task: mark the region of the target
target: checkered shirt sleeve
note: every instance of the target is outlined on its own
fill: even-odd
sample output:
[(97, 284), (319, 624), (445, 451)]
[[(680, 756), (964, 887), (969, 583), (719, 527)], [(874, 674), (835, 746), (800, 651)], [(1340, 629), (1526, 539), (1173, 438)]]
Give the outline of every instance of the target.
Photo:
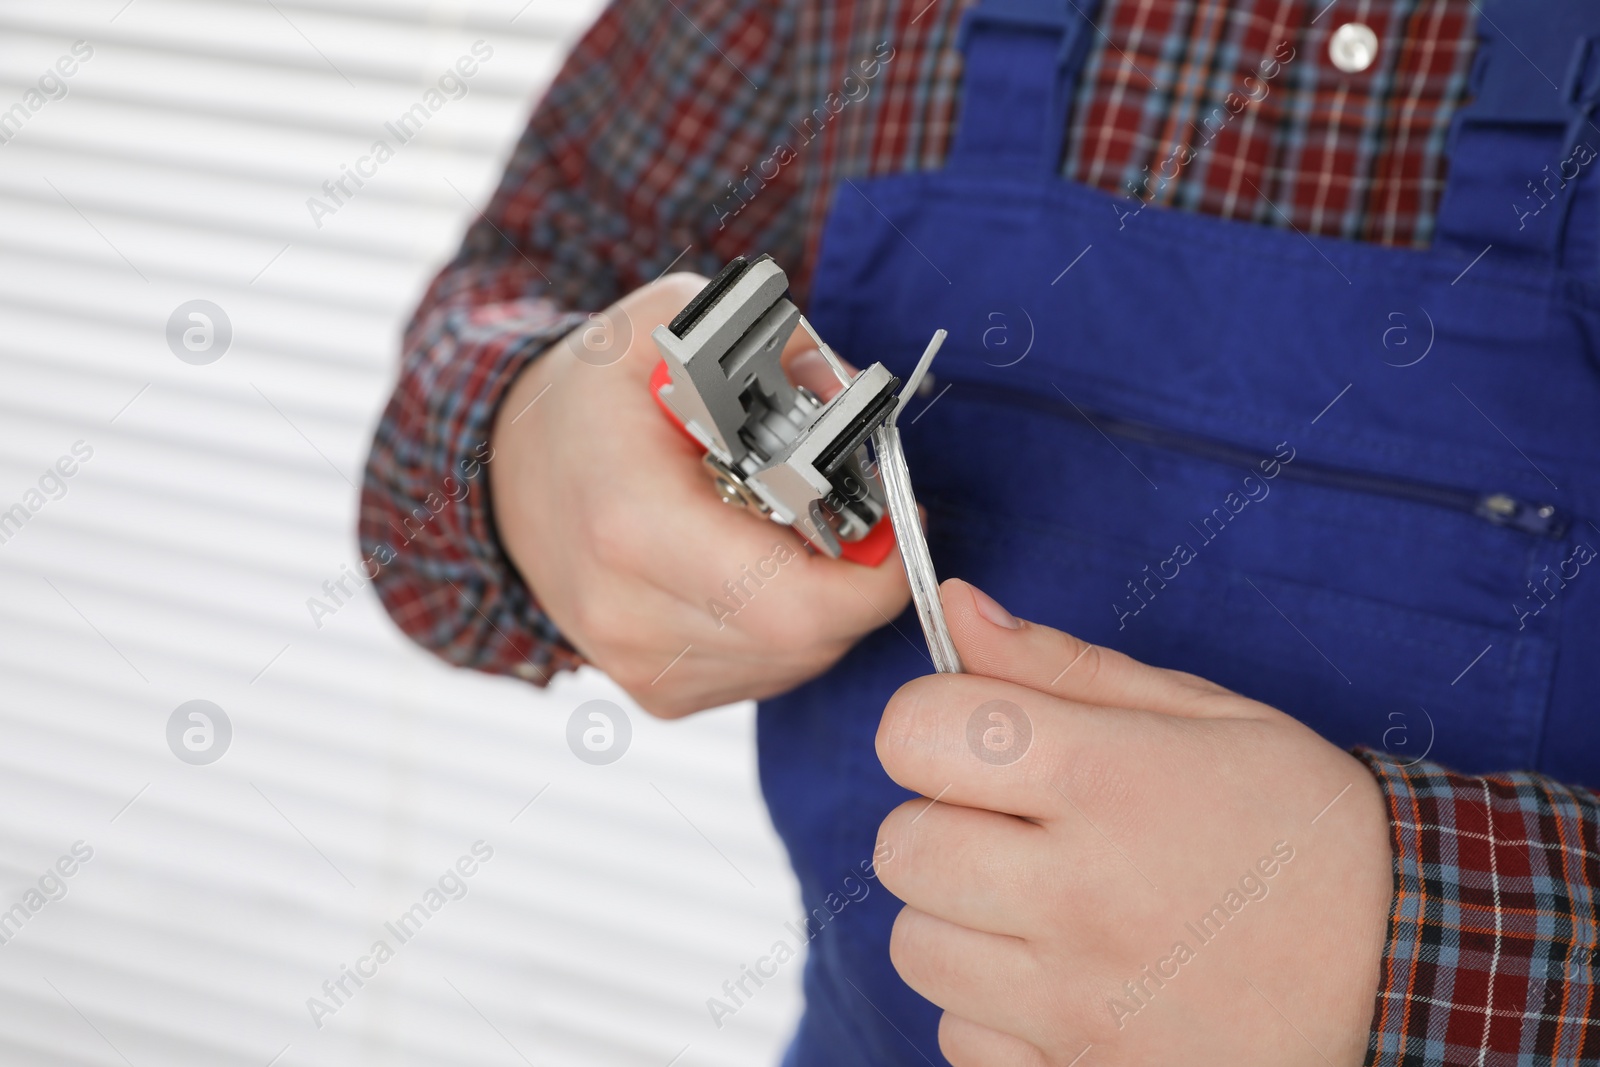
[(1383, 790), (1388, 805), (1394, 861), (1394, 895), (1366, 1063), (1383, 1067), (1454, 1067), (1600, 1064), (1600, 1013), (1595, 975), (1600, 955), (1600, 797), (1529, 772), (1466, 777), (1429, 762), (1403, 762), (1382, 753), (1360, 751)]

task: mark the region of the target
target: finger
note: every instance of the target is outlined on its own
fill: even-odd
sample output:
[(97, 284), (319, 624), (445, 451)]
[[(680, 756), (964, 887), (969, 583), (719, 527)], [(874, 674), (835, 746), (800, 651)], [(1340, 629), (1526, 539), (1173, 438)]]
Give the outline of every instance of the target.
[(871, 567), (841, 559), (836, 560), (810, 553), (803, 560), (801, 570), (815, 604), (826, 622), (825, 633), (836, 638), (853, 638), (891, 624), (905, 609), (910, 600), (910, 586), (898, 552), (892, 550), (879, 564)]
[(1045, 828), (1014, 816), (917, 798), (895, 808), (880, 826), (877, 847), (894, 860), (879, 867), (879, 879), (898, 899), (926, 913), (972, 929), (1021, 937), (1034, 926), (1034, 903), (1040, 896), (1032, 887), (1049, 873), (1039, 870), (1033, 860), (1045, 847)]
[(834, 649), (817, 649), (809, 658), (783, 657), (744, 647), (727, 648), (709, 640), (663, 650), (648, 661), (647, 681), (628, 691), (643, 708), (659, 718), (672, 718), (745, 700), (762, 700), (787, 691), (816, 674), (848, 650), (847, 645)]
[[(791, 335), (780, 357), (781, 364), (793, 385), (807, 388), (825, 403), (842, 391), (844, 385), (808, 333), (797, 328)], [(852, 378), (858, 371), (841, 357), (840, 362)]]
[[(630, 428), (655, 444), (649, 456), (617, 457), (618, 477), (630, 481), (629, 492), (614, 483), (605, 485), (592, 503), (601, 508), (607, 500), (627, 502), (629, 514), (608, 514), (605, 535), (629, 549), (616, 555), (631, 556), (656, 584), (687, 601), (721, 615), (715, 601), (736, 610), (747, 602), (756, 610), (740, 621), (764, 630), (777, 618), (790, 618), (789, 631), (810, 634), (823, 641), (851, 641), (897, 618), (910, 600), (909, 585), (897, 553), (892, 552), (875, 568), (812, 553), (795, 530), (722, 503), (712, 489), (698, 450), (668, 423), (652, 402), (617, 412), (621, 438)], [(675, 297), (687, 302), (704, 282), (698, 275), (674, 274), (625, 298), (618, 306), (636, 328), (647, 320), (637, 304), (661, 317), (663, 291), (677, 285)], [(755, 569), (773, 570), (772, 557), (780, 545), (785, 578), (768, 593)], [(810, 352), (821, 358), (804, 334), (797, 330), (785, 350), (785, 358)]]
[(1161, 750), (1168, 738), (1156, 730), (1171, 719), (1156, 713), (1095, 707), (1051, 697), (1013, 683), (967, 674), (942, 674), (919, 677), (901, 686), (886, 706), (876, 738), (878, 758), (891, 778), (907, 789), (951, 803), (1038, 820), (1059, 819), (1071, 808), (1060, 790), (1083, 775), (1096, 778), (1096, 790), (1115, 799), (1127, 788), (1128, 767), (1143, 754)]
[(956, 578), (943, 582), (940, 592), (949, 627), (964, 666), (970, 672), (1004, 680), (1083, 703), (1108, 707), (1135, 708), (1191, 717), (1240, 716), (1240, 707), (1232, 692), (1196, 676), (1149, 666), (1112, 649), (1090, 644), (1054, 628), (1017, 619), (979, 588)]
[[(825, 404), (845, 388), (846, 382), (840, 380), (833, 367), (819, 350), (813, 347), (802, 348), (784, 365), (792, 383), (810, 390)], [(853, 376), (857, 372), (847, 364), (843, 364), (847, 373)]]
[(931, 1002), (966, 1019), (1008, 1033), (1024, 1033), (1035, 991), (1046, 985), (1035, 956), (1022, 939), (971, 930), (907, 906), (897, 916), (891, 934), (890, 955), (895, 968), (907, 985)]
[(1051, 1067), (1048, 1059), (1038, 1048), (1021, 1039), (972, 1021), (946, 1010), (941, 1019), (938, 1032), (940, 1050), (953, 1067)]
[(636, 475), (623, 474), (607, 486), (608, 495), (590, 501), (591, 513), (597, 516), (590, 540), (611, 547), (611, 554), (601, 561), (623, 566), (705, 612), (707, 618), (751, 631), (831, 642), (851, 640), (889, 623), (904, 610), (911, 593), (898, 553), (891, 553), (875, 568), (814, 554), (793, 529), (727, 506), (717, 498), (700, 463), (664, 462), (641, 464)]
[[(898, 551), (892, 551), (874, 568), (839, 560), (831, 560), (818, 554), (810, 556), (805, 570), (824, 613), (836, 623), (830, 633), (837, 638), (855, 638), (892, 622), (910, 602), (909, 584)], [(792, 383), (808, 388), (826, 403), (844, 389), (844, 384), (805, 331), (796, 329), (780, 357)], [(860, 372), (841, 356), (839, 362), (850, 376)], [(925, 514), (919, 505), (919, 512), (925, 525)]]
[[(855, 638), (892, 622), (910, 602), (909, 584), (898, 551), (891, 551), (875, 568), (813, 554), (803, 569), (821, 610), (834, 623), (828, 632), (835, 638)], [(832, 367), (803, 330), (795, 330), (781, 358), (793, 384), (805, 386), (826, 403), (844, 389)], [(839, 358), (845, 372), (852, 376), (860, 372), (848, 362)]]
[(820, 642), (852, 640), (892, 622), (906, 607), (911, 593), (899, 555), (892, 552), (875, 567), (823, 557), (811, 551), (793, 529), (730, 507), (718, 500), (699, 464), (652, 463), (649, 478), (622, 477), (608, 485), (615, 495), (591, 502), (596, 516), (590, 544), (603, 546), (601, 562), (629, 569), (720, 623), (734, 618), (742, 629), (803, 635)]
[[(689, 517), (694, 507), (659, 508), (662, 521), (646, 531), (633, 524), (627, 537), (644, 539), (644, 543), (609, 551), (628, 553), (629, 569), (619, 570), (604, 553), (598, 558), (602, 570), (632, 583), (641, 596), (660, 593), (672, 601), (637, 617), (644, 624), (641, 639), (660, 639), (661, 620), (670, 619), (680, 647), (695, 646), (677, 676), (699, 659), (720, 654), (731, 658), (742, 680), (764, 661), (781, 668), (810, 662), (818, 671), (839, 657), (863, 634), (882, 625), (902, 608), (909, 595), (889, 560), (877, 570), (812, 556), (789, 529), (769, 522), (754, 522), (713, 500), (711, 515), (698, 525)], [(833, 606), (817, 592), (828, 585), (815, 579), (814, 567), (832, 576), (842, 567), (857, 572), (842, 603)], [(758, 699), (787, 688), (799, 680), (782, 670), (764, 677), (783, 684), (778, 688), (749, 693)], [(628, 606), (615, 621), (626, 632), (628, 617), (644, 601), (630, 594), (615, 601)], [(614, 541), (614, 535), (595, 533), (603, 541)]]
[(685, 439), (640, 391), (641, 404), (627, 407), (613, 404), (616, 433), (593, 444), (591, 461), (606, 477), (579, 481), (573, 488), (575, 499), (543, 501), (545, 507), (568, 510), (584, 519), (583, 539), (602, 566), (644, 577), (680, 598), (699, 605), (718, 595), (724, 581), (738, 577), (742, 566), (754, 566), (780, 545), (797, 554), (802, 551), (797, 535), (788, 528), (726, 505), (719, 499), (697, 448)]
[(593, 464), (607, 476), (581, 483), (574, 513), (590, 516), (589, 542), (605, 550), (602, 562), (646, 578), (684, 600), (699, 606), (728, 595), (727, 582), (742, 583), (748, 592), (761, 586), (744, 575), (781, 548), (784, 556), (799, 558), (808, 553), (795, 530), (722, 502), (703, 460), (703, 450), (684, 436), (641, 388), (635, 404), (615, 404), (615, 391), (600, 381), (580, 381), (576, 387), (599, 391), (598, 399), (611, 407), (615, 431), (594, 444)]
[(586, 320), (563, 337), (544, 358), (571, 359), (590, 368), (597, 374), (621, 374), (640, 383), (642, 389), (662, 357), (650, 337), (656, 327), (668, 324), (704, 286), (708, 279), (692, 272), (676, 272), (632, 291), (610, 306), (587, 314)]

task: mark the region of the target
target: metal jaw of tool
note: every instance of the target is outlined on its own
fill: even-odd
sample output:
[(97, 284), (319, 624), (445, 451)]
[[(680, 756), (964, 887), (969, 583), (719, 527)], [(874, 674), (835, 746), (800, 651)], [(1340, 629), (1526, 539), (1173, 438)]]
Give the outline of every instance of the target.
[[(650, 388), (683, 430), (706, 450), (704, 458), (723, 500), (796, 528), (820, 553), (835, 559), (891, 528), (905, 564), (918, 613), (937, 671), (958, 672), (962, 669), (947, 627), (896, 424), (897, 416), (916, 389), (946, 335), (938, 330), (906, 387), (879, 362), (852, 377), (786, 296), (787, 276), (768, 255), (753, 260), (738, 257), (714, 277), (671, 323), (651, 333), (663, 360)], [(781, 353), (797, 326), (806, 330), (845, 388), (825, 405), (807, 389), (791, 385), (780, 364)], [(864, 444), (871, 437), (882, 481), (874, 477)], [(858, 558), (873, 566), (884, 556)]]
[(871, 477), (864, 444), (894, 407), (899, 380), (878, 363), (851, 379), (827, 347), (818, 343), (846, 388), (824, 406), (811, 391), (791, 385), (779, 363), (780, 355), (797, 325), (811, 330), (793, 303), (786, 299), (787, 277), (769, 256), (736, 259), (723, 269), (669, 325), (657, 327), (652, 336), (670, 373), (671, 382), (657, 393), (688, 433), (704, 447), (722, 499), (794, 527), (824, 556), (839, 558), (843, 542), (859, 542), (883, 518), (887, 506), (881, 486)]

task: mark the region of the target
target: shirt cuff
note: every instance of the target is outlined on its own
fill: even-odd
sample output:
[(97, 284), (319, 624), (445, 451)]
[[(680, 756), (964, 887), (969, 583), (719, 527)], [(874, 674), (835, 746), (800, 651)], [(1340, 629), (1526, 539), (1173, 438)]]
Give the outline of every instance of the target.
[(1597, 900), (1600, 896), (1600, 798), (1529, 772), (1467, 777), (1427, 761), (1400, 761), (1388, 754), (1362, 749), (1355, 753), (1372, 771), (1384, 793), (1390, 819), (1394, 887), (1381, 974), (1365, 1063), (1385, 1067), (1432, 1067), (1499, 1064), (1600, 1064), (1600, 1014), (1596, 1004)]
[(539, 684), (584, 662), (543, 612), (502, 547), (495, 528), (487, 469), (494, 457), (490, 441), (496, 410), (513, 380), (534, 359), (586, 318), (540, 296), (486, 303), (446, 305), (426, 312), (409, 329), (399, 383), (376, 431), (365, 474), (359, 526), (363, 566), (389, 614), (403, 632), (450, 664), (517, 676)]

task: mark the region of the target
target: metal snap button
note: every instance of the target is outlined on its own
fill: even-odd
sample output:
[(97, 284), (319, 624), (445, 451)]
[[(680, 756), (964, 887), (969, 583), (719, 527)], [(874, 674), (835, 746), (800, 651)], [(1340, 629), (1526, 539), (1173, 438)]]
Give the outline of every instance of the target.
[(1336, 68), (1345, 73), (1358, 73), (1370, 68), (1376, 57), (1379, 43), (1376, 33), (1368, 26), (1359, 22), (1349, 22), (1338, 27), (1330, 37), (1328, 49), (1330, 60)]

